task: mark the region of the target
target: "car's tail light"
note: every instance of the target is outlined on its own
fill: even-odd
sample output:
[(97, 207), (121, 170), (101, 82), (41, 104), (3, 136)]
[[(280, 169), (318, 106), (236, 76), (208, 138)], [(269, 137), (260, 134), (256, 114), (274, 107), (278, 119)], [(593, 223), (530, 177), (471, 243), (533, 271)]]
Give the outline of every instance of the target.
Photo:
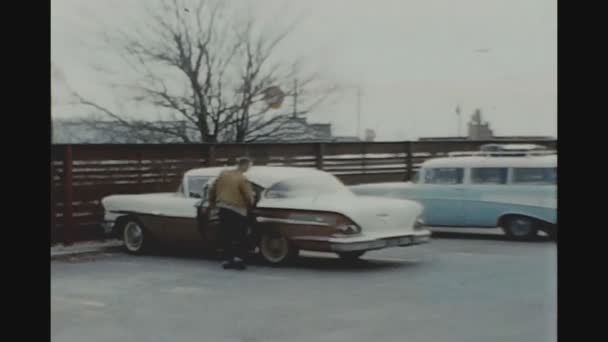
[(425, 223), (422, 217), (423, 216), (418, 216), (414, 223), (413, 229), (416, 230), (421, 230), (425, 227)]
[(319, 226), (335, 227), (338, 235), (349, 235), (361, 233), (361, 228), (355, 223), (347, 217), (340, 214), (334, 213), (308, 212), (299, 212), (297, 213), (291, 213), (287, 218), (285, 223), (300, 224), (305, 224)]

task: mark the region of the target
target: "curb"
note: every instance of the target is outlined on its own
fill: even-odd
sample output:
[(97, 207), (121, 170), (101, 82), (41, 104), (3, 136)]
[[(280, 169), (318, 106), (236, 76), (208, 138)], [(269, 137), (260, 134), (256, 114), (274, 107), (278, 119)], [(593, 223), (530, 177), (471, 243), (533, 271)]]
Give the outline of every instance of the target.
[(112, 249), (123, 246), (123, 242), (119, 240), (111, 240), (107, 241), (101, 242), (96, 242), (78, 243), (68, 246), (64, 246), (62, 245), (51, 247), (50, 255), (51, 259), (82, 254), (99, 253), (104, 251), (108, 249)]

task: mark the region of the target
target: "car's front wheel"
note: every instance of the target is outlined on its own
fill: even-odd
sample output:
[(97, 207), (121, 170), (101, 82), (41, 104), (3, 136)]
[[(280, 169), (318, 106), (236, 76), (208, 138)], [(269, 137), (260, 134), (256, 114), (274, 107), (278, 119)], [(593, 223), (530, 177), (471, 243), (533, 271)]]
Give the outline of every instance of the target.
[(528, 217), (522, 216), (511, 216), (504, 219), (502, 223), (502, 227), (506, 235), (511, 238), (518, 240), (530, 240), (536, 237), (539, 229), (538, 222)]
[(150, 242), (145, 230), (142, 224), (136, 220), (129, 220), (124, 224), (123, 235), (123, 241), (126, 248), (129, 253), (136, 254), (140, 254), (147, 250), (150, 244)]
[(260, 244), (259, 248), (260, 254), (264, 261), (272, 265), (282, 265), (297, 257), (300, 251), (285, 237), (277, 233), (263, 233), (260, 239)]

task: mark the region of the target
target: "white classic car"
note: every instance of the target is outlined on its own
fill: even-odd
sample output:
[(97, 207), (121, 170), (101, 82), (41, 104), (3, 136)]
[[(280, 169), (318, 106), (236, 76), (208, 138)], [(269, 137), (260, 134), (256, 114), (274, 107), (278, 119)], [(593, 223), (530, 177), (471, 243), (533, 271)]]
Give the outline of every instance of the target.
[[(314, 169), (287, 167), (254, 166), (245, 174), (256, 191), (257, 203), (250, 216), (253, 247), (257, 247), (264, 260), (272, 264), (283, 263), (296, 256), (299, 250), (305, 250), (336, 253), (344, 259), (356, 259), (367, 251), (389, 247), (414, 245), (429, 242), (430, 232), (424, 229), (421, 220), (422, 206), (412, 201), (356, 196), (339, 180), (329, 173)], [(166, 193), (131, 195), (113, 195), (102, 199), (106, 223), (117, 234), (122, 237), (128, 251), (134, 253), (144, 252), (153, 242), (196, 244), (214, 251), (218, 248), (217, 233), (218, 223), (216, 210), (209, 210), (207, 200), (207, 188), (224, 168), (214, 167), (190, 170), (184, 174), (182, 183), (176, 193)]]

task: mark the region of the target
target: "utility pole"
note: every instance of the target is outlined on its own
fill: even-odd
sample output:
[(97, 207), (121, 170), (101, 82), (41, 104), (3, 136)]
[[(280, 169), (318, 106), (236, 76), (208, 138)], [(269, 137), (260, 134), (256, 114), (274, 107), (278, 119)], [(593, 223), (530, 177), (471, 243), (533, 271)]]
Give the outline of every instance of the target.
[(361, 101), (362, 93), (361, 88), (359, 85), (357, 88), (357, 130), (356, 134), (357, 138), (361, 138)]
[(458, 125), (457, 130), (458, 137), (461, 137), (461, 110), (460, 105), (457, 105), (456, 109), (456, 113), (458, 118), (457, 125)]
[(298, 92), (298, 81), (296, 78), (294, 81), (294, 88), (293, 107), (293, 112), (292, 114), (293, 118), (296, 118), (298, 113), (297, 110)]

